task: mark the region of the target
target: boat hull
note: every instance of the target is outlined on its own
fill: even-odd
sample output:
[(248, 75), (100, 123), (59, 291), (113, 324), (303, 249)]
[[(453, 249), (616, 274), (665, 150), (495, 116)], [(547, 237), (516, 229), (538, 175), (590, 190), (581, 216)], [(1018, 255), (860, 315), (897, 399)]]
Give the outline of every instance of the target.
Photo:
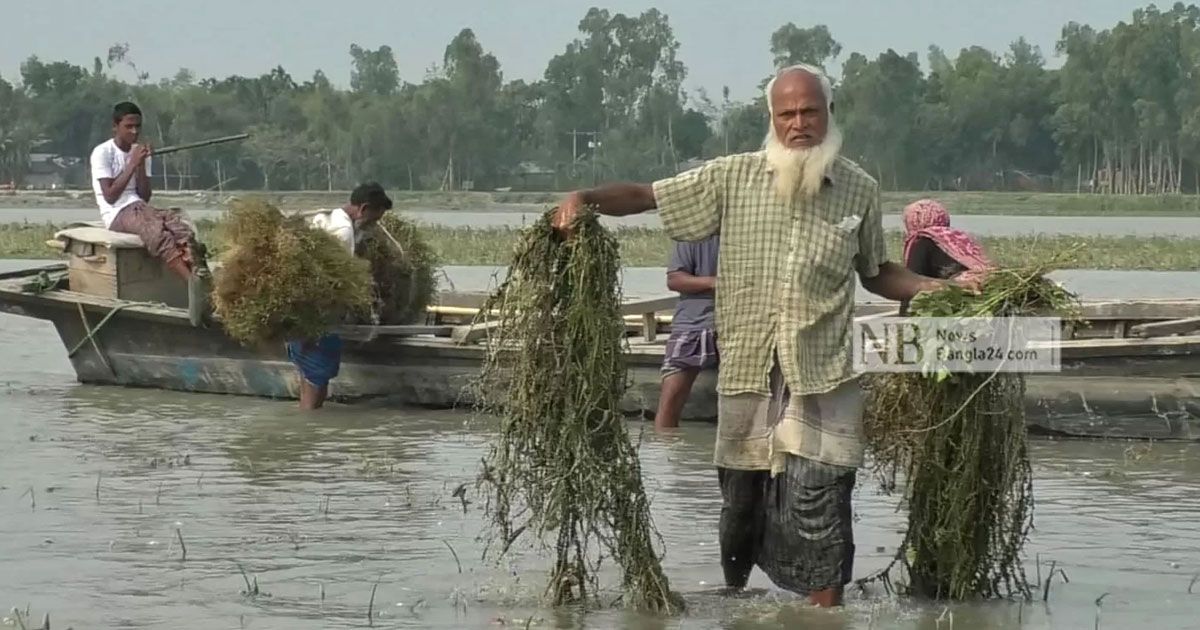
[[(242, 346), (225, 335), (220, 328), (193, 328), (182, 309), (124, 303), (111, 299), (59, 290), (38, 294), (16, 291), (0, 282), (0, 310), (53, 322), (80, 382), (181, 391), (291, 399), (298, 397), (299, 377), (281, 344), (255, 348)], [(1175, 337), (1134, 345), (1104, 339), (1063, 350), (1063, 373), (1028, 375), (1026, 407), (1030, 430), (1066, 436), (1190, 440), (1200, 440), (1200, 338)], [(398, 335), (346, 340), (340, 374), (331, 384), (331, 398), (345, 403), (374, 399), (389, 404), (438, 408), (470, 407), (475, 401), (472, 388), (484, 354), (480, 344), (457, 344), (447, 336)], [(621, 403), (630, 416), (652, 417), (658, 401), (662, 338), (655, 342), (633, 342), (627, 360), (631, 385)], [(682, 414), (685, 421), (714, 421), (716, 414), (715, 373), (702, 373)]]

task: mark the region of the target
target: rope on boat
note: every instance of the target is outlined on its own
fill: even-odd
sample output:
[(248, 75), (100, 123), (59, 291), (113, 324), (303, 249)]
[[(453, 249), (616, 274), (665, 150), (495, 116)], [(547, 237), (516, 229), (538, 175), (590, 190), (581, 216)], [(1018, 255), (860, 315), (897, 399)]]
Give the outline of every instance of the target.
[[(78, 342), (68, 353), (68, 358), (72, 357), (86, 344), (94, 339), (96, 334), (107, 324), (116, 313), (126, 308), (137, 306), (154, 306), (156, 303), (144, 302), (123, 302), (113, 307), (97, 325), (89, 330), (83, 339)], [(82, 310), (82, 305), (78, 303)]]
[(92, 346), (96, 352), (101, 361), (111, 374), (115, 376), (116, 372), (109, 361), (105, 352), (100, 348), (99, 344), (92, 334), (92, 330), (90, 324), (87, 319), (82, 303), (76, 302), (77, 309), (84, 327), (86, 335), (85, 339), (90, 337)]

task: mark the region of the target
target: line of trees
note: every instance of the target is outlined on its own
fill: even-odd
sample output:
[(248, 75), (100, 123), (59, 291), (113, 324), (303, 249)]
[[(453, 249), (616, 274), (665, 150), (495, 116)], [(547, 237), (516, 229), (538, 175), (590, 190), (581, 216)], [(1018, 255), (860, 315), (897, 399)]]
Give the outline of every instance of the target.
[[(160, 158), (169, 188), (345, 189), (363, 178), (376, 178), (389, 187), (421, 189), (561, 189), (604, 179), (649, 179), (677, 172), (692, 160), (758, 148), (768, 124), (763, 98), (733, 103), (726, 86), (719, 98), (682, 89), (688, 70), (677, 56), (679, 46), (667, 16), (654, 8), (632, 16), (593, 7), (579, 22), (579, 35), (548, 63), (541, 81), (504, 80), (499, 61), (465, 28), (446, 46), (441, 62), (417, 82), (401, 80), (392, 49), (350, 46), (350, 90), (336, 89), (320, 71), (300, 82), (280, 66), (260, 76), (197, 79), (187, 68), (156, 83), (137, 68), (127, 45), (117, 44), (87, 67), (29, 57), (15, 82), (0, 78), (0, 182), (24, 183), (33, 153), (51, 153), (85, 160), (92, 146), (109, 135), (108, 104), (131, 98), (146, 111), (145, 133), (159, 146), (248, 131), (252, 139)], [(972, 46), (953, 56), (931, 46), (923, 66), (917, 54), (886, 51), (872, 59), (856, 52), (843, 59), (835, 84), (837, 116), (846, 133), (845, 151), (892, 189), (1029, 189), (1134, 194), (1200, 192), (1200, 8), (1177, 4), (1165, 11), (1151, 5), (1105, 31), (1074, 22), (1064, 26), (1055, 51), (1066, 58), (1060, 69), (1047, 69), (1042, 52), (1021, 38), (1002, 53)], [(787, 23), (771, 35), (768, 51), (776, 67), (800, 61), (827, 67), (843, 51), (828, 28)], [(72, 174), (76, 184), (86, 181), (85, 163)], [(136, 79), (128, 83), (115, 75), (129, 69)]]

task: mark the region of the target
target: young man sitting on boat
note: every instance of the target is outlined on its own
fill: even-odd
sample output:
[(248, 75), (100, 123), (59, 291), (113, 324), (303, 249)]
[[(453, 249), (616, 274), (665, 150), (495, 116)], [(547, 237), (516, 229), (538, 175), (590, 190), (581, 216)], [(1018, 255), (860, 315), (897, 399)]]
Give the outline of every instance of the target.
[[(379, 183), (368, 182), (359, 185), (352, 191), (349, 203), (340, 208), (319, 211), (308, 217), (312, 226), (325, 231), (337, 238), (353, 256), (366, 229), (378, 222), (385, 212), (392, 208), (392, 201)], [(329, 382), (338, 375), (341, 361), (342, 339), (335, 334), (327, 334), (314, 341), (293, 340), (286, 343), (288, 357), (300, 372), (300, 409), (311, 410), (321, 408), (327, 398)]]
[(717, 368), (718, 362), (714, 316), (714, 292), (716, 284), (719, 236), (715, 234), (699, 242), (676, 241), (667, 270), (667, 287), (680, 294), (671, 325), (671, 333), (666, 343), (661, 390), (655, 421), (656, 429), (674, 428), (678, 426), (681, 414), (696, 378), (703, 370)]
[(162, 260), (170, 271), (189, 281), (195, 270), (203, 265), (203, 256), (192, 229), (178, 213), (149, 206), (152, 193), (150, 176), (152, 148), (147, 144), (139, 143), (143, 112), (133, 102), (122, 102), (114, 106), (112, 114), (112, 138), (94, 148), (90, 158), (91, 177), (96, 200), (105, 227), (112, 231), (138, 235), (149, 253)]

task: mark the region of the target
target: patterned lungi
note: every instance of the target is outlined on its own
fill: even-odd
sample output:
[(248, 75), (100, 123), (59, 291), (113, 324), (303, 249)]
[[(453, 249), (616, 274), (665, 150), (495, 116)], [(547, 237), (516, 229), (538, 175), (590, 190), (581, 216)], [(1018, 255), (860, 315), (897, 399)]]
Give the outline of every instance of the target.
[(861, 458), (861, 426), (862, 394), (856, 381), (847, 382), (832, 391), (816, 395), (790, 396), (777, 367), (771, 374), (772, 396), (751, 395), (721, 396), (716, 460), (723, 501), (719, 527), (722, 565), (727, 586), (744, 587), (755, 564), (779, 587), (803, 594), (843, 586), (851, 580), (855, 550), (850, 502)]
[(779, 587), (802, 594), (843, 586), (852, 579), (855, 550), (851, 508), (851, 498), (856, 479), (856, 469), (830, 465), (788, 454), (783, 472), (773, 477), (769, 470), (753, 471), (717, 468), (723, 501), (719, 524), (722, 568), (727, 586), (744, 587), (755, 564)]
[(168, 261), (185, 254), (185, 248), (194, 237), (193, 229), (185, 223), (181, 214), (177, 212), (155, 208), (140, 200), (124, 206), (116, 215), (108, 229), (112, 231), (137, 235), (141, 238), (147, 251), (160, 260)]

